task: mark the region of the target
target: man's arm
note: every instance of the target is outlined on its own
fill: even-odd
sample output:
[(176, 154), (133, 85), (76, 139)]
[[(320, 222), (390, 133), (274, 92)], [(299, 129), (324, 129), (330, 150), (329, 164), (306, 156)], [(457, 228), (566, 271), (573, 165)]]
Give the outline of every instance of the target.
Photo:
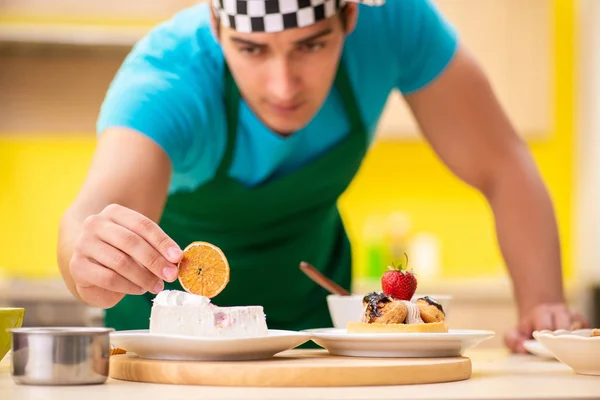
[[(553, 207), (551, 201), (526, 144), (517, 134), (495, 97), (488, 81), (475, 61), (464, 48), (459, 48), (455, 56), (446, 69), (434, 82), (417, 92), (407, 95), (406, 99), (422, 129), (424, 135), (444, 163), (463, 181), (479, 190), (489, 202), (495, 218), (497, 238), (514, 284), (521, 319), (532, 315), (537, 306), (545, 304), (565, 304), (562, 282), (560, 245)], [(553, 321), (551, 315), (536, 317), (537, 322), (527, 322), (536, 329), (566, 327), (571, 323), (568, 313), (556, 312)]]
[[(61, 273), (70, 291), (78, 298), (90, 304), (101, 307), (109, 307), (115, 304), (128, 292), (136, 292), (132, 282), (138, 283), (139, 294), (152, 289), (139, 284), (154, 285), (159, 279), (148, 271), (138, 277), (128, 275), (136, 266), (131, 261), (134, 257), (139, 264), (146, 263), (149, 270), (160, 271), (170, 263), (162, 257), (150, 254), (151, 246), (159, 248), (164, 253), (175, 244), (155, 226), (161, 215), (167, 194), (171, 170), (171, 165), (167, 155), (155, 142), (140, 133), (122, 128), (110, 128), (101, 135), (86, 179), (78, 195), (61, 220), (58, 247), (58, 262)], [(123, 249), (126, 245), (137, 246), (136, 250)], [(145, 261), (142, 252), (151, 256)], [(117, 262), (118, 266), (109, 265), (111, 260)], [(90, 265), (99, 267), (89, 270)], [(176, 257), (171, 259), (171, 263), (177, 261)], [(127, 277), (126, 282), (120, 277)]]

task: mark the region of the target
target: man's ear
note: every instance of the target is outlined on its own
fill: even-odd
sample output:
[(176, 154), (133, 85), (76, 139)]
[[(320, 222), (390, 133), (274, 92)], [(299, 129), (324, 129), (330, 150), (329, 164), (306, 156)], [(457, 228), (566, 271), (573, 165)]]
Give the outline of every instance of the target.
[(355, 29), (357, 21), (358, 13), (358, 5), (354, 3), (348, 3), (345, 5), (346, 9), (344, 14), (345, 20), (346, 34), (350, 34)]

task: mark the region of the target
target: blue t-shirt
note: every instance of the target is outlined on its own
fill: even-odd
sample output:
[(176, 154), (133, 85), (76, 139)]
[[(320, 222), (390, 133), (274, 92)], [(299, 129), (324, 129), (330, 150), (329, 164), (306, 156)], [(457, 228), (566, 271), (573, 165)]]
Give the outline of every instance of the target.
[[(223, 53), (211, 30), (209, 4), (201, 3), (184, 10), (156, 27), (134, 46), (112, 82), (102, 106), (97, 124), (98, 134), (110, 127), (118, 126), (134, 129), (153, 139), (168, 154), (173, 166), (170, 193), (192, 190), (213, 177), (224, 153), (226, 142), (226, 119), (223, 101)], [(456, 32), (430, 0), (388, 0), (386, 4), (378, 7), (360, 6), (356, 28), (347, 38), (343, 52), (344, 62), (372, 143), (378, 121), (391, 91), (397, 89), (404, 94), (416, 91), (434, 80), (446, 67), (457, 47)], [(277, 136), (260, 121), (243, 100), (240, 108), (238, 136), (230, 176), (249, 187), (270, 179), (280, 177), (301, 167), (337, 144), (349, 133), (349, 123), (338, 97), (329, 96), (319, 111), (306, 127), (286, 138)]]

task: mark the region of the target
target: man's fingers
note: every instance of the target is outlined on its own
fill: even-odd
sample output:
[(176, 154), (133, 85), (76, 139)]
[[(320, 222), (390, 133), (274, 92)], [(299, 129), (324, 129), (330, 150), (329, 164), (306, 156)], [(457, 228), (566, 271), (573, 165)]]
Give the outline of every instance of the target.
[(584, 329), (589, 328), (589, 320), (586, 318), (581, 314), (579, 312), (573, 311), (572, 314), (572, 326), (566, 329)]
[(506, 346), (510, 349), (514, 351), (517, 345), (518, 339), (519, 334), (515, 331), (517, 330), (510, 330), (506, 335), (504, 339)]
[(97, 307), (106, 309), (115, 306), (124, 296), (124, 294), (110, 291), (96, 286), (77, 286), (77, 290), (80, 296), (85, 299), (87, 303)]
[(554, 314), (551, 310), (546, 307), (540, 307), (536, 309), (532, 318), (533, 325), (532, 328), (533, 331), (548, 330), (553, 330), (554, 320), (553, 314)]
[(533, 325), (533, 324), (530, 318), (522, 318), (517, 328), (517, 330), (520, 336), (529, 338), (534, 330)]
[[(156, 283), (149, 282), (152, 280), (151, 275), (160, 279), (172, 282), (177, 278), (177, 267), (173, 264), (169, 262), (154, 248), (147, 243), (144, 239), (128, 229), (111, 221), (106, 221), (106, 225), (99, 232), (99, 238), (130, 257), (148, 270), (146, 275), (139, 278), (143, 281), (134, 281), (134, 283), (139, 284), (153, 292)], [(104, 264), (112, 268), (113, 265)], [(139, 267), (132, 270), (137, 271)], [(113, 256), (118, 257), (114, 253)]]
[[(156, 294), (163, 288), (163, 284), (162, 279), (156, 277), (152, 272), (140, 265), (124, 252), (116, 248), (113, 243), (107, 243), (101, 240), (92, 240), (86, 246), (82, 254), (99, 264), (114, 271), (138, 287)], [(102, 233), (109, 237), (113, 237), (117, 236), (111, 231), (121, 229), (126, 229), (108, 222), (109, 226)], [(142, 238), (138, 239), (143, 242)]]
[(552, 314), (554, 323), (551, 329), (555, 330), (560, 329), (570, 329), (573, 325), (574, 321), (571, 314), (569, 310), (565, 307), (566, 308), (560, 308), (553, 310)]
[(513, 352), (518, 353), (525, 353), (527, 352), (523, 345), (523, 342), (528, 339), (520, 333), (519, 330), (515, 328), (508, 333), (505, 337), (505, 343), (508, 348)]
[[(532, 310), (528, 316), (523, 321), (531, 321), (531, 331), (566, 329), (569, 330), (585, 328), (590, 323), (582, 315), (568, 308), (566, 304), (561, 303), (559, 304), (543, 304)], [(524, 333), (523, 324), (521, 322), (521, 333)]]
[(171, 263), (176, 264), (181, 260), (183, 254), (180, 248), (175, 241), (170, 238), (154, 221), (135, 211), (119, 205), (114, 204), (107, 207), (104, 212), (108, 215), (111, 220), (135, 233), (141, 237), (154, 248), (159, 251), (162, 256)]
[(87, 258), (76, 256), (72, 261), (72, 265), (71, 272), (79, 287), (84, 288), (91, 286), (96, 286), (109, 292), (113, 292), (121, 294), (133, 294), (138, 295), (143, 294), (146, 290), (141, 288), (117, 273), (110, 269), (98, 264)]

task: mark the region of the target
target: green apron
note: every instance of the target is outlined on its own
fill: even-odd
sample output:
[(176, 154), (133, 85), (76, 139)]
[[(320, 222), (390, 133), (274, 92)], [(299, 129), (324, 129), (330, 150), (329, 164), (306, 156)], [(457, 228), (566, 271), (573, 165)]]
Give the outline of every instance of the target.
[[(225, 62), (226, 105), (228, 126), (226, 150), (213, 179), (190, 192), (171, 194), (167, 201), (160, 225), (182, 248), (194, 241), (206, 241), (219, 246), (227, 257), (231, 269), (230, 282), (224, 290), (212, 300), (215, 305), (226, 306), (263, 305), (269, 328), (295, 330), (333, 326), (326, 303), (327, 292), (304, 275), (299, 268), (300, 261), (306, 261), (344, 287), (351, 288), (351, 248), (337, 205), (338, 198), (345, 191), (359, 169), (367, 149), (367, 134), (350, 82), (342, 65), (338, 69), (334, 85), (350, 122), (351, 132), (339, 144), (301, 168), (281, 178), (271, 179), (249, 189), (228, 175), (234, 156), (238, 127), (238, 108), (241, 100), (239, 91)], [(152, 296), (149, 292), (141, 296), (128, 295), (117, 305), (106, 312), (105, 324), (118, 330), (148, 329)], [(178, 282), (164, 284), (166, 289), (183, 290)]]

